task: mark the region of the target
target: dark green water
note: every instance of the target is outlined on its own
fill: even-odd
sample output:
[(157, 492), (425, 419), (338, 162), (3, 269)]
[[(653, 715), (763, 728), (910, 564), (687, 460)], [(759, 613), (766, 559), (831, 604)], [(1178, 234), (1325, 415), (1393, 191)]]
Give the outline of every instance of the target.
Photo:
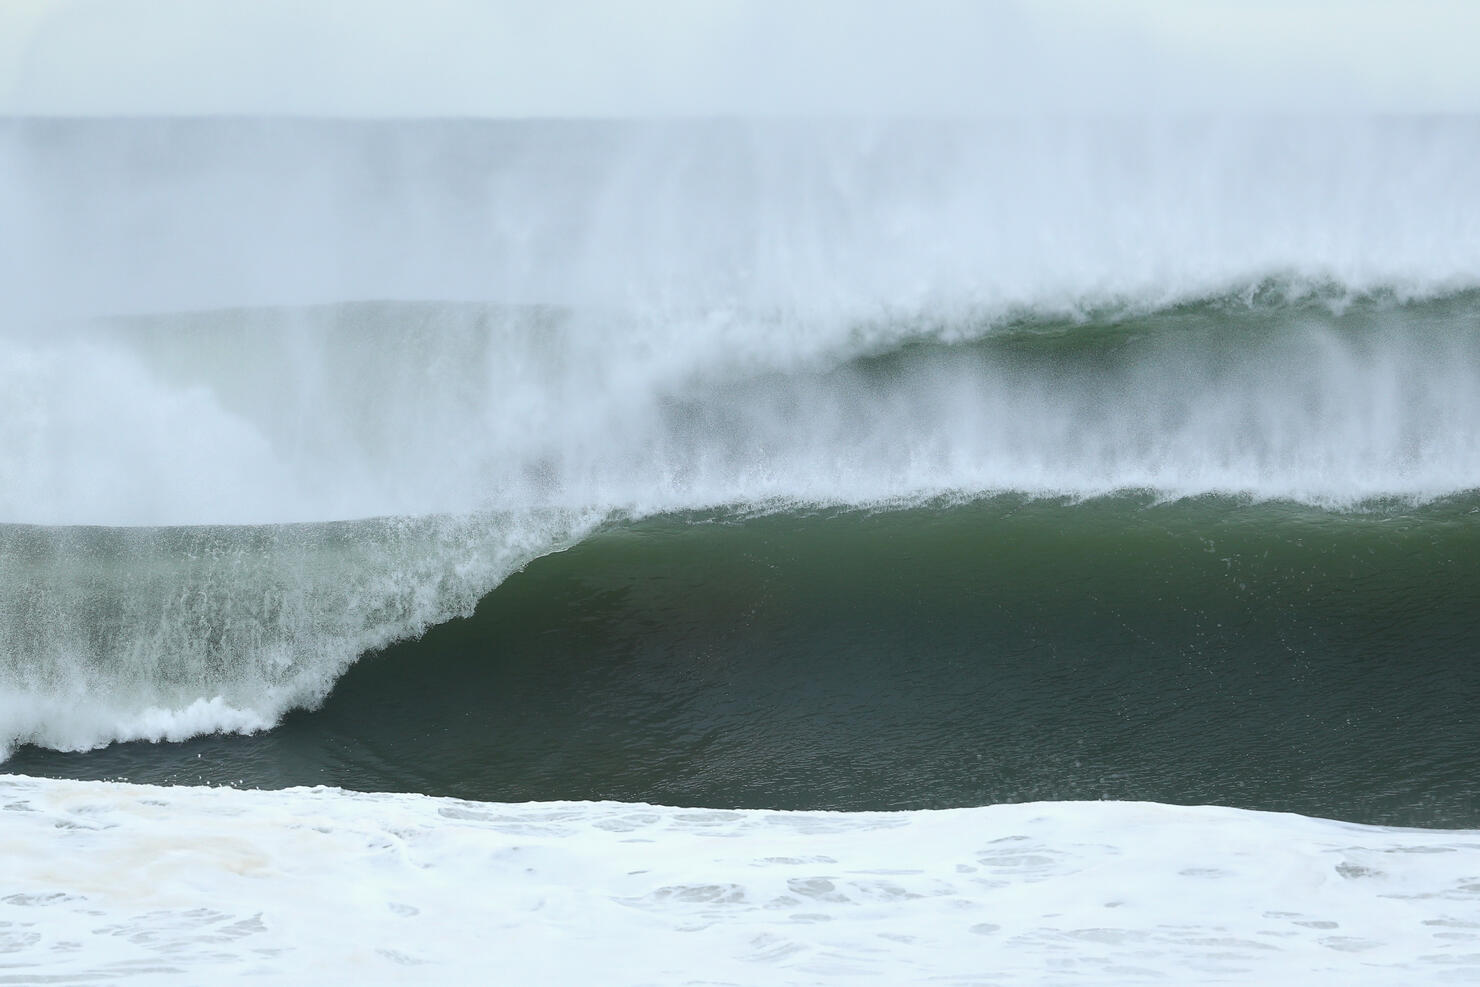
[(176, 744), (127, 743), (80, 755), (22, 748), (4, 769), (25, 774), (270, 787), (319, 784), (497, 800), (616, 799), (713, 806), (897, 810), (1045, 799), (1142, 799), (1173, 803), (1216, 803), (1398, 825), (1480, 827), (1480, 501), (1466, 498), (1418, 508), (1382, 504), (1357, 513), (1207, 498), (1160, 505), (1130, 496), (1073, 504), (1005, 498), (896, 511), (795, 513), (746, 519), (664, 518), (617, 528), (529, 566), (484, 599), (475, 614), (360, 660), (317, 711), (293, 713), (277, 729), (253, 736), (213, 736)]

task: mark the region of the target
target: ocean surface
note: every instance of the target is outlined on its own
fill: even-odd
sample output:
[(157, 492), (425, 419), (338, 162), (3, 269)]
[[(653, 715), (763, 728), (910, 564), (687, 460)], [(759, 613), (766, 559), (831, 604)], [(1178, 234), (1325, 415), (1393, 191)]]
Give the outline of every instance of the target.
[[(115, 862), (144, 853), (129, 834), (195, 848), (203, 877), (193, 893), (109, 897), (99, 872), (28, 875), (0, 905), (0, 949), (32, 976), (206, 976), (293, 954), (291, 889), (194, 927), (186, 919), (248, 872), (291, 874), (318, 852), (293, 832), (387, 848), (444, 874), (561, 904), (550, 925), (503, 916), (559, 953), (587, 906), (656, 914), (669, 932), (715, 927), (714, 978), (779, 983), (854, 976), (1024, 976), (1067, 951), (1097, 960), (1054, 967), (1064, 979), (1479, 976), (1480, 824), (1480, 285), (1480, 126), (1468, 118), (586, 123), (582, 122), (27, 119), (0, 126), (0, 761), (15, 863), (71, 850)], [(544, 838), (540, 892), (478, 862), (478, 821)], [(1112, 928), (1034, 897), (1006, 924), (988, 890), (1049, 882), (1063, 895), (1137, 903)], [(637, 833), (705, 872), (636, 888), (636, 843), (591, 850), (591, 833)], [(372, 981), (414, 962), (474, 962), (427, 933), (397, 954), (365, 954)], [(906, 902), (949, 900), (975, 918), (945, 943), (920, 935), (938, 919)], [(73, 927), (98, 906), (138, 955), (110, 952)], [(767, 921), (858, 919), (834, 937), (789, 939)], [(823, 840), (769, 852), (765, 833), (859, 840), (849, 871)], [(598, 907), (567, 900), (594, 859), (613, 869)], [(648, 966), (635, 979), (698, 979), (704, 955)], [(1105, 861), (1145, 857), (1162, 869), (1139, 890)], [(743, 876), (770, 859), (803, 869), (772, 889)], [(257, 947), (192, 965), (178, 955), (238, 938)], [(351, 855), (322, 882), (356, 880), (382, 865)], [(1175, 898), (1218, 888), (1175, 934)], [(1254, 906), (1237, 905), (1284, 873), (1308, 873)], [(531, 957), (526, 974), (578, 981), (591, 967), (543, 968)], [(707, 856), (716, 827), (751, 856)], [(227, 848), (218, 815), (261, 833)], [(437, 911), (373, 894), (394, 917)], [(988, 866), (1001, 838), (1034, 846)], [(915, 840), (937, 841), (942, 859), (916, 860)]]

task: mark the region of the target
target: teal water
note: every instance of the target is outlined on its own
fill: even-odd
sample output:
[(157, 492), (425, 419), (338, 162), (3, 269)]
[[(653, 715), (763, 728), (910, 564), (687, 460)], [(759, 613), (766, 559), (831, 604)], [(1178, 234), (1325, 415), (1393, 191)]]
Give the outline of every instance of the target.
[(482, 600), (475, 613), (363, 658), (341, 679), (320, 710), (293, 712), (276, 730), (251, 736), (208, 736), (177, 744), (121, 744), (81, 755), (22, 748), (6, 769), (30, 774), (269, 787), (321, 784), (499, 800), (606, 798), (714, 806), (896, 810), (1046, 799), (1129, 799), (1234, 805), (1397, 825), (1480, 826), (1480, 716), (1480, 502), (1468, 496), (1419, 507), (1387, 502), (1345, 512), (1208, 497), (1161, 504), (1146, 495), (1075, 502), (1002, 497), (893, 510), (792, 512), (764, 516), (678, 515), (618, 526), (528, 566)]

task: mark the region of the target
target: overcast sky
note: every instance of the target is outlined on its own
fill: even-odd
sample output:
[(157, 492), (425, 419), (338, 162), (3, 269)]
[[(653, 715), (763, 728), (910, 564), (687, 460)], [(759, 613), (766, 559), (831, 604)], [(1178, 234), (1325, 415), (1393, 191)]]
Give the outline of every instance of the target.
[(1033, 2), (818, 0), (626, 0), (599, 3), (568, 0), (0, 0), (0, 112), (42, 114), (224, 114), (555, 116), (821, 113), (954, 114), (1071, 111), (1287, 110), (1480, 112), (1480, 3), (1469, 0), (1037, 0)]

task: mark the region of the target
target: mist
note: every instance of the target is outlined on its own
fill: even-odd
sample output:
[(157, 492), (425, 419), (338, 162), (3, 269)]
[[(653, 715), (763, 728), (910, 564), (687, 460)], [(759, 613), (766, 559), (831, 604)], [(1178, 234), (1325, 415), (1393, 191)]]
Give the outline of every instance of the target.
[(223, 115), (565, 117), (764, 115), (950, 115), (1109, 112), (1471, 112), (1480, 107), (1480, 73), (1469, 42), (1480, 33), (1480, 10), (1459, 0), (1420, 0), (1414, 3), (1273, 3), (1047, 0), (1031, 3), (936, 0), (910, 4), (832, 0), (804, 4), (639, 0), (621, 5), (577, 2), (479, 4), (461, 0), (435, 0), (415, 5), (341, 0), (305, 5), (284, 0), (16, 0), (0, 11), (0, 112), (33, 115)]

